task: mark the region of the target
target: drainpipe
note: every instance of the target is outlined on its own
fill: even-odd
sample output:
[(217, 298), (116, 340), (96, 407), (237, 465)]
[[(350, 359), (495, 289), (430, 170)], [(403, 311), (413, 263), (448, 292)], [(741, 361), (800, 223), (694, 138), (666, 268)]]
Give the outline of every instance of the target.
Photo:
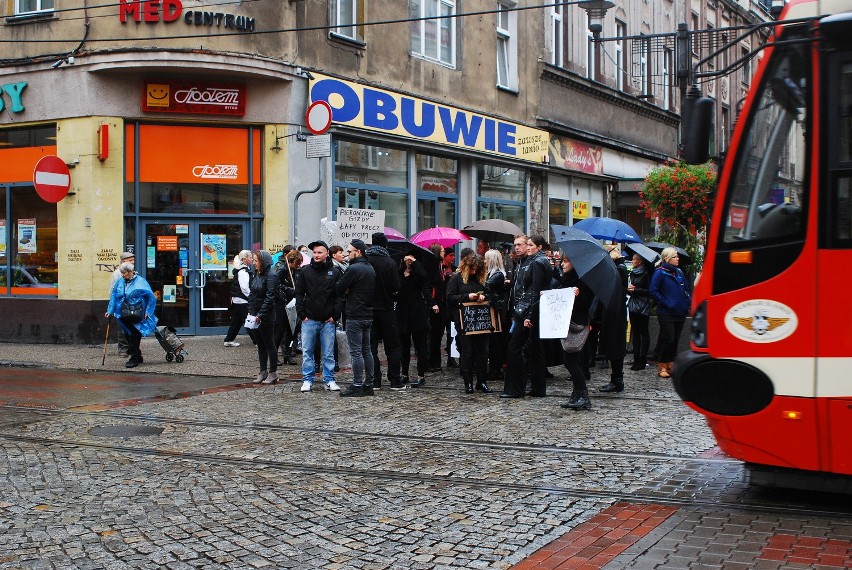
[(324, 179), (324, 157), (319, 157), (319, 168), (318, 183), (314, 189), (301, 191), (297, 193), (294, 201), (293, 214), (293, 233), (294, 237), (293, 242), (294, 246), (298, 247), (298, 234), (297, 227), (299, 198), (304, 194), (310, 194), (318, 192), (322, 187)]

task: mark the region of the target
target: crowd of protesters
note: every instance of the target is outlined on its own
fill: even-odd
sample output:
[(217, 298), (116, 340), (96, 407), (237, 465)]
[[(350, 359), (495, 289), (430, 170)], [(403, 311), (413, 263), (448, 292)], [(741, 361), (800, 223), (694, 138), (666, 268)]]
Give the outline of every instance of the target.
[[(347, 397), (371, 396), (386, 384), (377, 346), (384, 345), (387, 387), (392, 390), (424, 386), (429, 373), (457, 366), (465, 393), (490, 393), (502, 381), (501, 398), (545, 397), (550, 366), (564, 365), (574, 386), (565, 408), (585, 410), (591, 407), (588, 383), (595, 364), (609, 368), (609, 380), (599, 392), (623, 392), (628, 325), (632, 336), (632, 370), (645, 370), (650, 358), (649, 320), (655, 305), (660, 325), (658, 376), (668, 378), (690, 302), (689, 284), (679, 267), (677, 249), (664, 248), (656, 268), (637, 254), (631, 258), (631, 271), (616, 246), (608, 246), (617, 277), (617, 302), (606, 308), (566, 254), (553, 252), (543, 235), (516, 236), (507, 252), (479, 239), (476, 249), (462, 248), (457, 267), (454, 251), (435, 243), (428, 250), (436, 258), (429, 264), (408, 252), (391, 249), (384, 233), (374, 233), (370, 245), (358, 238), (343, 246), (316, 241), (300, 248), (286, 245), (277, 264), (268, 251), (240, 252), (234, 260), (231, 322), (224, 346), (239, 346), (235, 338), (244, 319), (257, 321), (248, 332), (257, 347), (259, 368), (255, 383), (277, 383), (279, 365), (296, 365), (295, 356), (301, 353), (302, 392), (310, 392), (319, 369), (325, 389)], [(564, 351), (558, 339), (541, 339), (539, 309), (542, 292), (557, 288), (570, 289), (575, 297), (571, 322), (589, 335), (580, 350)], [(473, 331), (463, 317), (469, 307), (486, 308), (491, 324)], [(353, 383), (342, 391), (335, 379), (340, 353), (352, 367)], [(412, 370), (412, 349), (417, 360)]]

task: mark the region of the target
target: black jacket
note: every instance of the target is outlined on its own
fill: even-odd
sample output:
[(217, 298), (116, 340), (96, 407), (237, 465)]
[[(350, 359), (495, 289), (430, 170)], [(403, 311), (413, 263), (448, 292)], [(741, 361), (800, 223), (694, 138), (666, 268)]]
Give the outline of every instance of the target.
[[(517, 270), (513, 286), (513, 310), (518, 318), (533, 320), (537, 317), (541, 291), (548, 290), (553, 272), (551, 265), (544, 253), (540, 251), (526, 260)], [(524, 311), (519, 311), (519, 301), (524, 301), (527, 306)]]
[(350, 260), (348, 267), (336, 284), (336, 292), (338, 296), (345, 297), (345, 314), (348, 320), (371, 320), (373, 316), (373, 299), (375, 295), (376, 283), (376, 275), (374, 269), (366, 258), (362, 256)]
[(426, 271), (418, 261), (412, 265), (412, 271), (408, 277), (404, 276), (405, 267), (403, 263), (400, 274), (401, 286), (399, 291), (396, 312), (397, 323), (400, 334), (408, 334), (427, 330), (429, 326), (429, 319), (427, 311), (427, 296), (431, 302), (432, 284), (427, 282), (428, 278)]
[(587, 326), (590, 324), (590, 312), (592, 303), (595, 296), (594, 292), (579, 277), (576, 271), (573, 268), (571, 271), (562, 274), (560, 281), (560, 288), (570, 288), (577, 287), (580, 291), (579, 295), (575, 297), (572, 313), (571, 322)]
[(634, 289), (630, 294), (630, 298), (628, 302), (628, 308), (631, 315), (636, 314), (650, 316), (651, 299), (650, 298), (650, 290), (651, 272), (644, 263), (630, 271), (629, 283), (634, 285)]
[(277, 275), (272, 268), (273, 263), (271, 255), (266, 250), (262, 250), (258, 253), (261, 255), (261, 271), (254, 275), (251, 281), (249, 301), (249, 313), (256, 316), (260, 317), (262, 323), (269, 323), (274, 322), (274, 303), (278, 282)]
[(400, 288), (399, 272), (397, 262), (391, 258), (386, 248), (378, 246), (372, 246), (366, 252), (368, 261), (372, 266), (376, 274), (376, 281), (375, 294), (373, 306), (374, 311), (384, 310), (385, 311), (392, 310), (394, 301), (396, 301), (398, 292)]
[(312, 260), (308, 265), (304, 266), (296, 277), (296, 299), (297, 317), (301, 321), (306, 318), (322, 322), (332, 318), (338, 322), (342, 311), (343, 298), (336, 294), (336, 285), (341, 276), (340, 270), (332, 265), (331, 258), (327, 258), (324, 262), (319, 264)]
[(460, 309), (462, 304), (472, 302), (468, 296), (472, 293), (484, 293), (487, 302), (491, 299), (491, 294), (486, 284), (478, 282), (473, 277), (469, 277), (468, 283), (463, 282), (461, 274), (457, 272), (450, 279), (447, 284), (446, 297), (446, 307), (449, 314), (449, 318), (455, 323), (457, 331), (461, 331), (460, 318)]

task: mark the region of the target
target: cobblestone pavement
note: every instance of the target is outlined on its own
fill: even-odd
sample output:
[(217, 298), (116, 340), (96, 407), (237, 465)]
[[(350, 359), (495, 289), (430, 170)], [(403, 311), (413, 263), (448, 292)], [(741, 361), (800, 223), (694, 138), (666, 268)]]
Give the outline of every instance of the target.
[[(713, 452), (715, 444), (702, 418), (680, 403), (668, 382), (656, 378), (651, 370), (626, 373), (627, 392), (618, 396), (595, 395), (592, 411), (576, 413), (559, 408), (570, 392), (564, 369), (553, 368), (547, 397), (503, 401), (494, 394), (465, 395), (453, 369), (428, 376), (426, 388), (378, 392), (374, 398), (346, 399), (315, 384), (313, 393), (300, 394), (298, 379), (265, 387), (249, 386), (179, 399), (149, 401), (97, 411), (85, 406), (62, 409), (0, 406), (0, 474), (4, 481), (0, 504), (0, 568), (452, 568), (569, 567), (700, 568), (843, 568), (852, 553), (852, 521), (835, 498), (751, 489), (742, 465)], [(234, 370), (234, 385), (253, 375), (252, 347), (224, 350), (209, 343), (195, 351), (208, 357), (181, 365), (154, 361), (156, 345), (147, 345), (145, 372), (217, 372)], [(653, 505), (654, 517), (634, 538), (595, 545), (612, 534), (629, 535), (621, 526), (605, 526), (622, 516), (624, 505)], [(606, 382), (607, 370), (595, 369), (592, 387)], [(73, 357), (41, 363), (74, 368)], [(571, 555), (552, 547), (561, 541), (576, 551)], [(72, 349), (90, 359), (97, 347)], [(111, 354), (110, 367), (121, 365)], [(282, 370), (297, 376), (295, 366)]]

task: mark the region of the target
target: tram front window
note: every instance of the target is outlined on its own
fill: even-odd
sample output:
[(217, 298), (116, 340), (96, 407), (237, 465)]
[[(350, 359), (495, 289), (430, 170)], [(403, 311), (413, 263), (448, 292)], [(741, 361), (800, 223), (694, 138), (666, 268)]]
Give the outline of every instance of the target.
[[(777, 47), (760, 89), (747, 120), (745, 135), (741, 142), (727, 200), (727, 212), (722, 240), (736, 247), (742, 247), (744, 242), (787, 242), (803, 240), (806, 222), (807, 187), (805, 183), (807, 140), (807, 122), (809, 94), (808, 81), (810, 67), (806, 45), (789, 45)], [(797, 39), (801, 34), (786, 34), (785, 39)]]

